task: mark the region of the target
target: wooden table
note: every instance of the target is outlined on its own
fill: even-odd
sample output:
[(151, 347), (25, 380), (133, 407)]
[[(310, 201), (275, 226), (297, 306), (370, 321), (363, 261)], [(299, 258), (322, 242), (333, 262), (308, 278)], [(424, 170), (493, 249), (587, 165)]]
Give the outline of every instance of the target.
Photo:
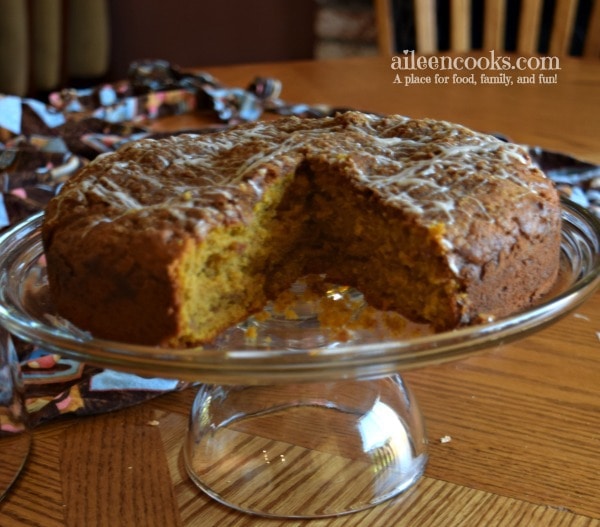
[[(20, 479), (0, 508), (1, 526), (195, 526), (306, 525), (433, 526), (600, 525), (600, 292), (572, 314), (537, 334), (461, 361), (409, 371), (404, 375), (418, 398), (428, 426), (430, 460), (424, 477), (411, 495), (350, 516), (305, 522), (261, 519), (229, 510), (200, 493), (185, 474), (180, 451), (194, 390), (167, 395), (131, 409), (84, 419), (58, 421), (35, 430), (32, 454)], [(504, 133), (515, 141), (568, 153), (600, 164), (600, 63), (562, 59), (555, 84), (499, 85), (424, 84), (409, 86), (393, 83), (397, 73), (386, 59), (364, 58), (329, 62), (303, 62), (208, 69), (226, 85), (246, 86), (256, 75), (278, 77), (284, 84), (283, 98), (294, 102), (321, 103), (367, 110), (457, 121), (479, 130)], [(168, 119), (161, 124), (162, 129), (194, 126), (198, 120), (189, 116)]]

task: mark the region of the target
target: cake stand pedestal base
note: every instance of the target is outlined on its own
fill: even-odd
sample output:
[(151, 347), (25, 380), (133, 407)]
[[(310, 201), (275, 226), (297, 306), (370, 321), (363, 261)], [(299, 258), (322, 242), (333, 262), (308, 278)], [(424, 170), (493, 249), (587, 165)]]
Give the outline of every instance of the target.
[(186, 467), (191, 478), (203, 491), (218, 501), (237, 510), (268, 517), (311, 518), (342, 515), (372, 507), (411, 488), (422, 475), (427, 461), (425, 431), (422, 417), (413, 397), (400, 375), (375, 379), (260, 386), (202, 386), (193, 404), (185, 450)]

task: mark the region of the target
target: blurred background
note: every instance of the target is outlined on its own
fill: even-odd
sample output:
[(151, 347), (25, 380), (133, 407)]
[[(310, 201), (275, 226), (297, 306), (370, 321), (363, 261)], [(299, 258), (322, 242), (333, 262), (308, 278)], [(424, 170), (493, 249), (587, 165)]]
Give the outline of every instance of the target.
[(143, 59), (163, 59), (181, 67), (198, 67), (238, 63), (323, 58), (377, 53), (375, 20), (372, 0), (223, 0), (216, 1), (174, 0), (167, 2), (150, 2), (146, 0), (0, 0), (0, 93), (34, 96), (65, 86), (79, 86), (124, 78), (131, 61)]
[[(125, 78), (131, 61), (147, 59), (163, 59), (183, 68), (266, 61), (321, 59), (378, 54), (378, 22), (384, 6), (394, 30), (392, 46), (397, 50), (415, 49), (414, 0), (222, 0), (171, 0), (163, 2), (150, 2), (146, 0), (0, 0), (0, 92), (35, 97), (66, 86), (81, 87)], [(578, 0), (574, 14), (575, 26), (572, 54), (580, 54), (587, 21), (596, 0)], [(528, 0), (506, 0), (506, 50), (513, 48), (519, 10)], [(452, 0), (434, 0), (439, 19), (438, 39), (442, 51), (448, 43), (448, 13)], [(555, 9), (564, 0), (541, 0), (543, 9), (540, 52), (544, 52)], [(472, 41), (476, 50), (481, 41), (481, 23), (484, 0), (471, 0), (473, 21)]]

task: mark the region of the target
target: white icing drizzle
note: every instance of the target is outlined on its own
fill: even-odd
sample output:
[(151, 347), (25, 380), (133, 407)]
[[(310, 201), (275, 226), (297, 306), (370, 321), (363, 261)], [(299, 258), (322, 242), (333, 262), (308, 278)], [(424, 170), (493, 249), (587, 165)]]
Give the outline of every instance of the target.
[[(116, 153), (98, 156), (75, 182), (66, 185), (54, 206), (54, 216), (69, 215), (74, 203), (89, 207), (98, 202), (104, 204), (99, 215), (90, 217), (87, 231), (100, 222), (121, 220), (136, 215), (143, 217), (159, 213), (199, 236), (204, 236), (214, 223), (243, 218), (262, 195), (266, 178), (294, 171), (300, 162), (314, 163), (319, 162), (342, 168), (354, 184), (374, 192), (385, 202), (402, 208), (406, 214), (420, 215), (425, 224), (443, 223), (449, 229), (461, 215), (470, 219), (477, 217), (493, 219), (481, 197), (490, 194), (498, 184), (515, 201), (548, 188), (552, 185), (532, 164), (525, 150), (517, 145), (508, 144), (488, 135), (475, 133), (461, 126), (433, 120), (413, 120), (399, 115), (385, 118), (349, 111), (333, 118), (304, 120), (292, 118), (241, 126), (222, 133), (199, 135), (180, 135), (160, 142), (150, 139), (130, 143)], [(454, 248), (449, 236), (441, 242), (449, 252)], [(459, 265), (450, 258), (451, 265)]]
[(123, 189), (114, 181), (108, 178), (102, 178), (97, 182), (101, 184), (91, 184), (87, 181), (82, 190), (107, 202), (111, 202), (121, 208), (124, 208), (128, 210), (138, 209), (142, 209), (142, 204), (134, 197)]

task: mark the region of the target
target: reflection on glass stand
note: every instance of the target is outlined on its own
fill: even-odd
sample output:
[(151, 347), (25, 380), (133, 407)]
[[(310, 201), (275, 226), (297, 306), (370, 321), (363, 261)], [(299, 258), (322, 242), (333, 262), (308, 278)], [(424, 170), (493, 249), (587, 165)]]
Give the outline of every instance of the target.
[(411, 487), (422, 476), (427, 460), (425, 431), (420, 411), (400, 375), (372, 380), (243, 387), (206, 385), (201, 388), (193, 405), (185, 452), (187, 470), (194, 482), (209, 495), (221, 502), (236, 509), (260, 515), (301, 518), (337, 515), (365, 509), (397, 495)]

